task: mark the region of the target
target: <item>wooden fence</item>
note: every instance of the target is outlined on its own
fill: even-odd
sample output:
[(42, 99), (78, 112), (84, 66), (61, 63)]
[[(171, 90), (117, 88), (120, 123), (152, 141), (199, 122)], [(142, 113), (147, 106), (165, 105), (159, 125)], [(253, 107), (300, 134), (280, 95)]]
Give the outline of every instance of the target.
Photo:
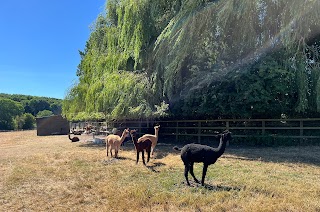
[(312, 139), (320, 138), (320, 118), (308, 118), (304, 119), (228, 119), (206, 120), (184, 120), (162, 121), (133, 121), (109, 122), (91, 123), (94, 125), (99, 126), (103, 126), (110, 130), (114, 127), (122, 129), (127, 127), (138, 130), (139, 134), (149, 133), (154, 134), (153, 126), (160, 124), (159, 138), (166, 138), (170, 137), (178, 141), (185, 138), (192, 138), (193, 140), (200, 141), (203, 139), (209, 138), (215, 135), (217, 131), (229, 130), (233, 133), (233, 137), (239, 138), (256, 137), (262, 137), (271, 136), (277, 138)]

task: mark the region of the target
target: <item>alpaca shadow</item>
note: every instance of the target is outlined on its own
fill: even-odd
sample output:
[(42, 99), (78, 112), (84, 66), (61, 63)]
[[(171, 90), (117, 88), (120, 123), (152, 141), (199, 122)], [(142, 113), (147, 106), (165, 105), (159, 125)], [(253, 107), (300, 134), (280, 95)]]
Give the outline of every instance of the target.
[(131, 158), (120, 156), (119, 156), (115, 159), (122, 160), (133, 160)]
[[(242, 189), (238, 187), (225, 186), (223, 185), (212, 185), (205, 183), (203, 187), (200, 183), (192, 182), (190, 182), (191, 185), (188, 187), (204, 188), (211, 191), (217, 191), (215, 192), (222, 191), (239, 191)], [(182, 182), (182, 184), (186, 185), (187, 186), (188, 186), (186, 182)]]
[(156, 159), (160, 159), (164, 158), (169, 154), (173, 152), (172, 150), (173, 146), (173, 144), (162, 143), (158, 143), (156, 147), (155, 146), (155, 150), (153, 158)]
[(100, 143), (88, 142), (84, 142), (86, 143), (81, 143), (80, 142), (79, 147), (92, 148), (105, 148), (106, 144), (104, 143)]
[(110, 159), (106, 159), (101, 162), (105, 165), (109, 165), (114, 164), (120, 161), (116, 158), (112, 158)]
[(103, 160), (102, 163), (106, 165), (113, 164), (119, 162), (123, 160), (132, 160), (131, 158), (123, 157), (124, 156), (120, 156), (116, 158), (112, 157), (113, 158)]
[(167, 152), (157, 151), (157, 153), (156, 151), (152, 157), (151, 155), (151, 158), (156, 159), (160, 159), (164, 158), (169, 154)]
[(205, 184), (204, 187), (205, 188), (208, 190), (213, 191), (232, 191), (232, 190), (236, 191), (240, 191), (241, 189), (237, 187), (233, 187), (221, 185), (212, 186), (214, 185)]
[(146, 165), (147, 168), (153, 172), (157, 173), (161, 172), (155, 169), (156, 168), (162, 166), (166, 165), (165, 164), (160, 162), (155, 162), (157, 163), (153, 163), (153, 165), (148, 166), (150, 165)]

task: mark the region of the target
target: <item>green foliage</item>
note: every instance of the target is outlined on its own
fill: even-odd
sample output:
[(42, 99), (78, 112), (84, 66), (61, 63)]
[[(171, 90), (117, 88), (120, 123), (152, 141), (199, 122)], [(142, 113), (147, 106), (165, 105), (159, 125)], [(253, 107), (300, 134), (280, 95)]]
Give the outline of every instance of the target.
[(6, 94), (0, 93), (0, 97), (6, 98), (18, 102), (22, 104), (24, 108), (24, 113), (30, 113), (34, 115), (35, 116), (39, 111), (44, 110), (51, 110), (55, 115), (61, 114), (62, 102), (62, 100), (60, 99), (44, 97), (40, 97), (27, 95), (11, 94)]
[(60, 102), (55, 102), (51, 104), (50, 105), (50, 111), (54, 112), (53, 113), (53, 114), (58, 115), (62, 113), (62, 101), (58, 101)]
[(41, 110), (43, 111), (39, 111), (36, 116), (38, 118), (50, 116), (54, 115), (53, 114), (53, 112), (49, 110)]
[(47, 101), (43, 100), (36, 99), (32, 99), (29, 104), (29, 105), (32, 109), (32, 114), (35, 115), (39, 113), (39, 112), (44, 110), (48, 110), (50, 109), (50, 105)]
[[(39, 111), (43, 110), (47, 110), (47, 114), (61, 114), (62, 100), (53, 98), (43, 97), (39, 97), (27, 95), (10, 94), (6, 94), (0, 93), (0, 99), (6, 99), (6, 101), (0, 103), (0, 108), (8, 107), (7, 109), (0, 111), (0, 112), (6, 113), (6, 117), (0, 117), (0, 129), (12, 130), (15, 129), (33, 129), (35, 123), (34, 116), (39, 113)], [(18, 106), (13, 106), (12, 111), (8, 105), (18, 105)], [(8, 100), (14, 101), (9, 103), (8, 104)], [(6, 111), (10, 110), (11, 112), (7, 113)], [(19, 108), (18, 113), (16, 108)], [(20, 107), (23, 109), (20, 111)]]
[[(317, 112), (316, 99), (317, 93), (315, 92), (319, 75), (317, 69), (319, 65), (319, 48), (314, 44), (305, 41), (318, 32), (315, 26), (319, 26), (320, 22), (314, 19), (319, 16), (319, 2), (312, 1), (306, 4), (300, 1), (290, 1), (290, 6), (284, 1), (221, 1), (211, 4), (199, 4), (195, 2), (185, 5), (180, 13), (173, 19), (158, 38), (155, 50), (156, 56), (169, 55), (156, 61), (156, 70), (164, 79), (163, 90), (172, 104), (173, 112), (176, 116), (211, 117), (279, 117), (282, 112), (296, 116), (307, 114), (315, 117)], [(299, 7), (306, 13), (297, 13)], [(296, 20), (295, 25), (292, 25), (292, 20)], [(276, 57), (271, 55), (280, 52)], [(282, 23), (275, 27), (275, 23)], [(289, 33), (290, 29), (295, 33)], [(277, 86), (279, 82), (281, 86)]]
[(33, 129), (35, 125), (35, 118), (32, 114), (28, 113), (26, 113), (23, 115), (24, 121), (22, 128), (22, 129), (26, 130)]
[(0, 129), (3, 130), (10, 130), (14, 129), (14, 118), (17, 116), (21, 115), (23, 112), (23, 108), (21, 104), (9, 99), (7, 99), (0, 97)]
[(244, 0), (211, 1), (207, 0), (161, 0), (157, 1), (143, 0), (111, 0), (106, 3), (106, 16), (98, 16), (84, 50), (80, 52), (81, 60), (77, 70), (78, 82), (71, 87), (63, 103), (63, 112), (69, 120), (98, 119), (129, 119), (163, 117), (168, 115), (170, 109), (170, 116), (189, 118), (215, 118), (222, 117), (239, 118), (272, 117), (277, 118), (286, 113), (287, 117), (306, 116), (317, 116), (320, 111), (319, 90), (320, 63), (319, 32), (320, 22), (319, 1), (259, 0), (248, 1)]
[[(64, 101), (63, 110), (67, 110), (72, 113), (67, 113), (67, 118), (71, 120), (90, 120), (111, 119), (138, 118), (157, 117), (164, 114), (166, 109), (163, 102), (161, 107), (149, 103), (155, 102), (153, 92), (149, 81), (145, 74), (139, 74), (128, 72), (120, 72), (116, 73), (111, 73), (105, 74), (101, 80), (90, 84), (86, 91), (85, 96), (81, 96), (85, 102), (81, 102), (77, 95), (74, 95), (70, 92), (68, 97)], [(87, 105), (84, 112), (82, 111), (80, 105), (77, 108), (75, 102), (77, 102), (82, 105)], [(79, 88), (80, 87), (75, 87), (72, 89)]]

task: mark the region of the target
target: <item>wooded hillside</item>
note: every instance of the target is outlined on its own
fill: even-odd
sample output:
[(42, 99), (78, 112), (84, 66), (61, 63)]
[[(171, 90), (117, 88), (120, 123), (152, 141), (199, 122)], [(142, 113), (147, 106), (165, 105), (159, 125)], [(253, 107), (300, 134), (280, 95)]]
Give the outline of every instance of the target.
[(56, 115), (61, 114), (62, 100), (53, 98), (32, 96), (28, 95), (8, 94), (0, 93), (0, 130), (26, 129), (33, 129), (35, 122), (35, 117), (40, 117), (47, 116), (55, 114)]
[(222, 0), (161, 0), (157, 1), (145, 0), (108, 0), (104, 14), (98, 16), (84, 50), (80, 51), (81, 59), (77, 72), (79, 80), (70, 90), (63, 104), (63, 112), (70, 120), (102, 118), (112, 119), (151, 118), (169, 115), (176, 118), (270, 118), (306, 116), (311, 117), (319, 115), (320, 107), (319, 55), (320, 47), (320, 2), (313, 0)]

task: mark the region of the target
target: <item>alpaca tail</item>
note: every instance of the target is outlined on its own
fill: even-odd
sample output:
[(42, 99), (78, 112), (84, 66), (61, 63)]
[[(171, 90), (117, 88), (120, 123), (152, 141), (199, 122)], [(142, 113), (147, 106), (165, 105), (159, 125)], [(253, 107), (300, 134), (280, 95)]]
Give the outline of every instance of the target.
[(176, 146), (174, 146), (173, 149), (177, 151), (181, 151), (181, 148), (180, 148)]

